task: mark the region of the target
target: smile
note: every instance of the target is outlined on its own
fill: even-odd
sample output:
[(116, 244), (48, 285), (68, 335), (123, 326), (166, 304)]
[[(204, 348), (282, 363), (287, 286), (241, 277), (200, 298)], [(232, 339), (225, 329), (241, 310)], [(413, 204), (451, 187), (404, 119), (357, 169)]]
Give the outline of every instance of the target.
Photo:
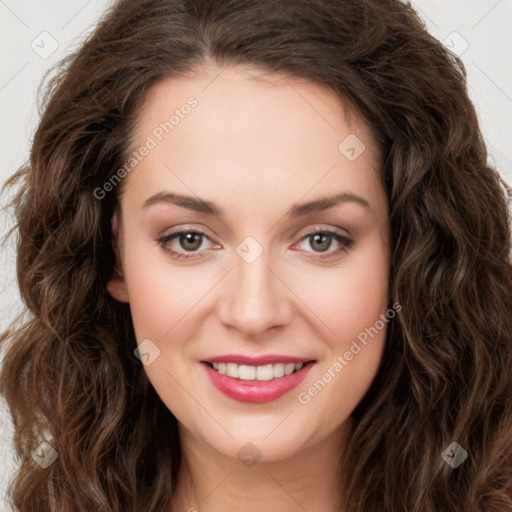
[(267, 356), (259, 358), (249, 358), (242, 356), (237, 356), (232, 358), (224, 357), (201, 361), (201, 365), (205, 370), (210, 381), (217, 389), (230, 398), (241, 402), (256, 403), (263, 403), (275, 400), (288, 393), (299, 385), (317, 361), (287, 357), (276, 357), (272, 363), (268, 360), (273, 356)]

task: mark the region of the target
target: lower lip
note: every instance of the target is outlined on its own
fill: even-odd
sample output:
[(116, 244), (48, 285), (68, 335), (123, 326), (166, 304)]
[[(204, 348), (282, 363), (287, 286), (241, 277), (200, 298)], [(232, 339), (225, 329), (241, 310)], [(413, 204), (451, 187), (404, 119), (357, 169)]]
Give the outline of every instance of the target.
[(299, 370), (289, 375), (267, 381), (237, 379), (218, 372), (205, 363), (201, 363), (205, 369), (210, 380), (222, 393), (231, 398), (238, 401), (252, 403), (264, 403), (276, 400), (296, 387), (301, 383), (315, 363), (311, 362), (306, 364)]

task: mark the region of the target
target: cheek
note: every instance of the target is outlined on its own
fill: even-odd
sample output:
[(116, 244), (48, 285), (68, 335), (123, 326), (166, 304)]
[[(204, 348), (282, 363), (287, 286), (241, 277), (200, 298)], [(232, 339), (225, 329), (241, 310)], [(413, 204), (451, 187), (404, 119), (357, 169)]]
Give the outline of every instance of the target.
[(339, 299), (336, 308), (334, 300), (331, 304), (330, 317), (335, 324), (335, 331), (344, 338), (348, 335), (354, 337), (366, 328), (374, 324), (381, 314), (385, 312), (389, 301), (389, 286), (388, 267), (385, 259), (376, 258), (372, 254), (366, 258), (360, 258), (357, 265), (340, 280), (339, 285), (341, 290)]
[(190, 312), (210, 287), (207, 271), (198, 267), (192, 267), (180, 266), (166, 260), (166, 256), (160, 249), (141, 242), (136, 242), (131, 245), (127, 236), (124, 265), (130, 301), (130, 307), (135, 331), (138, 341), (147, 337), (163, 340), (167, 335), (171, 335), (173, 329), (179, 322), (180, 336), (188, 323)]
[(297, 399), (306, 412), (323, 411), (324, 429), (330, 429), (346, 419), (361, 400), (373, 381), (382, 357), (387, 333), (389, 319), (395, 315), (386, 316), (389, 300), (389, 260), (384, 245), (374, 245), (370, 251), (361, 251), (336, 272), (329, 274), (328, 282), (317, 278), (309, 280), (302, 293), (308, 292), (308, 303), (322, 321), (325, 341), (328, 347), (324, 359), (319, 362), (318, 370), (299, 390)]
[(315, 314), (323, 326), (322, 330), (333, 349), (342, 350), (347, 343), (365, 329), (373, 325), (386, 310), (389, 302), (389, 258), (384, 244), (370, 243), (364, 250), (348, 253), (337, 269), (311, 268), (294, 282), (302, 284), (294, 290)]

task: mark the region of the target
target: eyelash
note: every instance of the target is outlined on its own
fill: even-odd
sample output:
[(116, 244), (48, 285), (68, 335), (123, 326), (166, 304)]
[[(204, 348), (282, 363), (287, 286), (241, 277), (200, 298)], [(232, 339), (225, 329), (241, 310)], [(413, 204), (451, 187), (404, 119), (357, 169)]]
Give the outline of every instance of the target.
[[(198, 229), (183, 229), (159, 238), (156, 240), (165, 252), (169, 253), (173, 258), (186, 260), (191, 259), (199, 259), (204, 256), (196, 256), (198, 251), (190, 253), (182, 253), (170, 248), (166, 244), (183, 234), (189, 234), (191, 233), (201, 235), (210, 241), (210, 237), (205, 233)], [(302, 236), (298, 243), (303, 241), (314, 235), (319, 234), (330, 236), (342, 245), (337, 251), (329, 252), (327, 256), (321, 256), (309, 257), (314, 260), (324, 260), (342, 252), (346, 252), (354, 244), (354, 240), (335, 231), (327, 229), (315, 229)], [(316, 253), (320, 255), (325, 253)]]

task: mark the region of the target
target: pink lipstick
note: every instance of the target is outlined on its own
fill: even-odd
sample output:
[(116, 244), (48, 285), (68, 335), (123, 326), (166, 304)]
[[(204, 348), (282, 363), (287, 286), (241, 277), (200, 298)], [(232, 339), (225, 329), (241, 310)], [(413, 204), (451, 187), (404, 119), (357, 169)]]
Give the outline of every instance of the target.
[(269, 354), (264, 356), (252, 357), (236, 354), (230, 354), (206, 359), (200, 362), (214, 386), (227, 396), (237, 401), (253, 403), (263, 403), (276, 400), (299, 385), (316, 362), (315, 360), (291, 356)]

